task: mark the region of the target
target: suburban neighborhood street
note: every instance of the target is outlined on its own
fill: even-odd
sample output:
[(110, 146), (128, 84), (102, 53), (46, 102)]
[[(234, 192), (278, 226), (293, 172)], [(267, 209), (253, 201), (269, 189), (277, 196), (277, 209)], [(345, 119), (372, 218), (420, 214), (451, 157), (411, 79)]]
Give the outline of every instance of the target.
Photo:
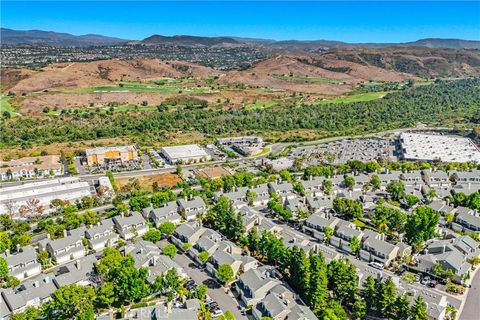
[(459, 315), (459, 319), (464, 320), (478, 320), (480, 317), (480, 272), (476, 272), (470, 288), (468, 290), (466, 298), (461, 314)]
[[(238, 304), (235, 298), (226, 293), (223, 287), (218, 288), (208, 288), (208, 294), (211, 298), (217, 302), (220, 308), (224, 312), (231, 311), (237, 320), (242, 319), (249, 319), (245, 316), (241, 315), (238, 308)], [(203, 271), (196, 266), (193, 261), (184, 254), (178, 254), (175, 256), (174, 261), (180, 265), (184, 270), (197, 284), (201, 284), (207, 281), (213, 281), (213, 278), (205, 271)]]

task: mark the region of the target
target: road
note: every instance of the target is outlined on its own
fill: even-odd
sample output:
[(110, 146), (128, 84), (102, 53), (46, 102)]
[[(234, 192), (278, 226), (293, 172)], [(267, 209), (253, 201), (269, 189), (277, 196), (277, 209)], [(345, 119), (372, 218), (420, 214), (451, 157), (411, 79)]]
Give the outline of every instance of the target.
[(466, 298), (465, 303), (458, 319), (465, 320), (476, 320), (480, 319), (480, 272), (477, 271), (472, 281), (471, 288), (468, 289)]
[[(235, 318), (235, 319), (239, 320), (243, 319), (247, 320), (248, 318), (240, 313), (238, 309), (239, 304), (235, 298), (226, 293), (223, 287), (214, 289), (210, 288), (209, 287), (208, 294), (211, 298), (217, 302), (221, 310), (225, 312), (228, 310), (232, 312)], [(197, 268), (194, 262), (184, 254), (177, 254), (174, 259), (175, 262), (181, 266), (184, 270), (197, 284), (201, 284), (205, 281), (213, 279), (208, 273)]]

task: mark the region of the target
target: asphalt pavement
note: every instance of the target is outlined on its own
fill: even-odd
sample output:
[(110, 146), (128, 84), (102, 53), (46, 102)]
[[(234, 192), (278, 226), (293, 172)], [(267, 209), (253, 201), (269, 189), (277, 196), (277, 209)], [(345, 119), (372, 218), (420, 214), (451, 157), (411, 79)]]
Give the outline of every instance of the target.
[[(218, 305), (223, 312), (230, 311), (232, 312), (236, 320), (249, 319), (245, 316), (241, 315), (241, 314), (238, 308), (239, 304), (237, 300), (233, 297), (225, 292), (224, 288), (220, 286), (219, 288), (208, 288), (208, 295), (214, 300), (218, 303)], [(205, 271), (203, 271), (197, 267), (193, 261), (185, 254), (180, 254), (180, 253), (175, 256), (174, 261), (183, 268), (186, 273), (198, 284), (201, 284), (210, 281), (210, 282), (214, 281), (212, 277)]]
[(459, 315), (458, 319), (465, 320), (476, 320), (480, 319), (480, 272), (477, 271), (472, 281), (471, 288), (468, 289), (466, 300), (460, 315)]

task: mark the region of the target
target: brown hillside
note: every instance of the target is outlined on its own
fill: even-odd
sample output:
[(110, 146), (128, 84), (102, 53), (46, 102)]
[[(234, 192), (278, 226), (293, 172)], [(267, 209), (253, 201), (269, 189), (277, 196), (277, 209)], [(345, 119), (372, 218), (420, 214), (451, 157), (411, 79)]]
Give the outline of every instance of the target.
[(112, 85), (112, 81), (117, 81), (154, 80), (169, 77), (173, 78), (186, 76), (203, 77), (207, 75), (217, 75), (221, 73), (209, 68), (189, 63), (176, 61), (144, 60), (135, 59), (137, 60), (109, 60), (79, 63), (70, 63), (54, 64), (43, 68), (40, 72), (36, 72), (12, 86), (11, 90), (18, 93), (28, 92), (26, 93), (63, 88), (78, 88), (107, 85)]
[[(241, 83), (255, 86), (262, 86), (304, 92), (314, 92), (333, 95), (342, 94), (350, 90), (357, 84), (368, 80), (401, 82), (413, 76), (379, 68), (372, 66), (366, 66), (356, 63), (318, 56), (286, 56), (282, 55), (265, 60), (244, 71), (232, 72), (224, 76), (220, 81), (224, 83)], [(312, 78), (311, 80), (299, 81), (294, 81), (295, 77)], [(319, 81), (322, 77), (325, 81)], [(344, 82), (340, 85), (338, 82)]]
[(324, 58), (343, 61), (357, 64), (368, 67), (375, 67), (396, 72), (408, 73), (416, 76), (425, 78), (436, 77), (455, 77), (476, 76), (480, 75), (480, 52), (476, 50), (435, 49), (423, 47), (389, 47), (380, 49), (365, 48), (345, 49), (338, 49), (329, 51), (321, 56)]

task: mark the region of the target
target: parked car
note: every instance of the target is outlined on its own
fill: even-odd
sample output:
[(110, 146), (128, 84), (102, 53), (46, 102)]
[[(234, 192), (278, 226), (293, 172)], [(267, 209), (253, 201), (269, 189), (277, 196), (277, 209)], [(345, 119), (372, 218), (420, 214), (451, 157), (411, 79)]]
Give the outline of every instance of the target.
[(221, 309), (217, 308), (217, 309), (212, 310), (212, 315), (215, 319), (216, 318), (220, 316), (223, 315), (223, 311)]
[(376, 262), (370, 262), (369, 265), (370, 266), (377, 269), (381, 269), (380, 270), (384, 268), (383, 264)]

